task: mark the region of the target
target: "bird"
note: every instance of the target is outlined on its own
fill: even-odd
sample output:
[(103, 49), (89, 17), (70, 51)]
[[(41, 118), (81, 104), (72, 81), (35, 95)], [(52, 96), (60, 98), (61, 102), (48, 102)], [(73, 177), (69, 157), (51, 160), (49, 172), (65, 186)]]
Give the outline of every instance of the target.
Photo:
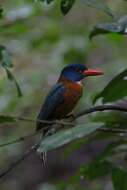
[[(82, 96), (83, 92), (83, 84), (82, 82), (86, 77), (91, 76), (101, 75), (104, 73), (100, 70), (94, 69), (89, 69), (83, 64), (77, 63), (73, 63), (75, 64), (70, 64), (64, 67), (61, 72), (59, 77), (56, 83), (51, 89), (45, 99), (44, 102), (41, 107), (40, 111), (37, 117), (36, 131), (38, 132), (39, 130), (43, 129), (43, 134), (42, 132), (43, 137), (51, 135), (49, 132), (52, 125), (48, 125), (48, 128), (45, 129), (46, 124), (42, 123), (41, 120), (48, 120), (48, 121), (65, 119), (70, 114), (77, 104)], [(46, 160), (47, 160), (46, 152), (44, 152), (40, 154), (42, 162), (44, 168), (46, 168), (47, 164)]]
[[(41, 123), (40, 120), (46, 120), (50, 121), (55, 120), (60, 120), (66, 118), (72, 111), (75, 107), (79, 101), (83, 93), (83, 79), (84, 79), (89, 76), (103, 75), (102, 74), (104, 73), (100, 70), (96, 69), (88, 69), (84, 64), (78, 63), (74, 63), (68, 65), (63, 68), (58, 79), (56, 83), (51, 89), (46, 97), (44, 102), (41, 107), (40, 111), (37, 117), (37, 122), (36, 129), (37, 131), (43, 128), (44, 126), (45, 125)], [(45, 129), (43, 132), (44, 136), (47, 131), (47, 128), (45, 132)]]

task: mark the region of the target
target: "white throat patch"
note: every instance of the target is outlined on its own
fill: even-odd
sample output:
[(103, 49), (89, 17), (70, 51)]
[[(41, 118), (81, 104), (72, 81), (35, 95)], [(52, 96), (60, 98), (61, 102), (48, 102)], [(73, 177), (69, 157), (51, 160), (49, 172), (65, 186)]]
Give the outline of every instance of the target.
[(82, 81), (77, 81), (79, 82), (75, 82), (79, 85), (82, 86), (82, 84), (83, 86)]

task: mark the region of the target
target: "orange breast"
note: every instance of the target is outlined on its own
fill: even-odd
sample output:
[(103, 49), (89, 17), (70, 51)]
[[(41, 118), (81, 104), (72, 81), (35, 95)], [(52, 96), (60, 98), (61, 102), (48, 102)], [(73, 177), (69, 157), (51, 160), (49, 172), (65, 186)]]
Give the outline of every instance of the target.
[(66, 89), (66, 91), (64, 95), (64, 100), (56, 109), (52, 115), (53, 119), (61, 119), (68, 115), (74, 108), (82, 95), (83, 89), (82, 85), (71, 81), (65, 80), (63, 81), (61, 82), (63, 82)]

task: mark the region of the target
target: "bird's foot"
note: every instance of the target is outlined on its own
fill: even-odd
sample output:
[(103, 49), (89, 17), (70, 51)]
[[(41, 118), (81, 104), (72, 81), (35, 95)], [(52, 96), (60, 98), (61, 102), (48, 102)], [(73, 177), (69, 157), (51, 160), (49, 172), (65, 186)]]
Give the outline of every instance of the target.
[(72, 112), (71, 114), (68, 114), (65, 118), (65, 119), (69, 119), (69, 121), (74, 121), (75, 120), (75, 116)]

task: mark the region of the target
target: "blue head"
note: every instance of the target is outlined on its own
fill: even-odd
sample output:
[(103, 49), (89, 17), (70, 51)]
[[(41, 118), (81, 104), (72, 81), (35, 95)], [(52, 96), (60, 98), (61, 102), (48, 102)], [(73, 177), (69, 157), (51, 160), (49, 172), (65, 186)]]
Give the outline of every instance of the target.
[(99, 75), (103, 74), (102, 71), (90, 69), (86, 69), (88, 68), (84, 65), (82, 64), (71, 64), (67, 66), (62, 70), (61, 75), (62, 76), (63, 76), (72, 81), (76, 82), (80, 81), (86, 77), (87, 76), (92, 76)]

